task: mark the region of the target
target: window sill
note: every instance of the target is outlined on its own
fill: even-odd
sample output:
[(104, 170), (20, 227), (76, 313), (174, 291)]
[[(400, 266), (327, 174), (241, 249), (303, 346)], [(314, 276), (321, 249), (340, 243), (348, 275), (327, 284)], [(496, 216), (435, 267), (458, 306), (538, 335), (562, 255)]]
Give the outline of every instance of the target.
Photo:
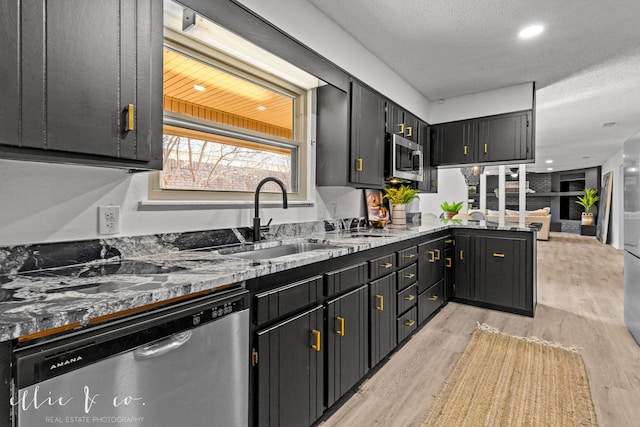
[[(184, 210), (230, 209), (253, 209), (255, 205), (253, 201), (192, 201), (150, 200), (138, 201), (138, 211), (161, 211)], [(315, 201), (288, 201), (289, 208), (306, 207), (310, 207), (315, 206)], [(260, 201), (260, 208), (269, 208), (282, 207), (282, 201)]]

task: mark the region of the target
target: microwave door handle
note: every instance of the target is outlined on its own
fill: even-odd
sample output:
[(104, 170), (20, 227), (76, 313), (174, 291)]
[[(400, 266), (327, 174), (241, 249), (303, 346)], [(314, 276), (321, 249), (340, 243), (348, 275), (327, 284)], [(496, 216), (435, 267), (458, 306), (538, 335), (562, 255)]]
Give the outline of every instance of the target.
[(419, 176), (424, 178), (423, 175), (423, 164), (422, 151), (418, 150), (417, 150), (413, 152), (414, 158), (414, 167), (417, 159), (418, 165), (417, 172)]
[(146, 360), (162, 356), (183, 346), (192, 336), (192, 331), (186, 331), (175, 334), (161, 341), (140, 347), (134, 350), (134, 358), (137, 360)]

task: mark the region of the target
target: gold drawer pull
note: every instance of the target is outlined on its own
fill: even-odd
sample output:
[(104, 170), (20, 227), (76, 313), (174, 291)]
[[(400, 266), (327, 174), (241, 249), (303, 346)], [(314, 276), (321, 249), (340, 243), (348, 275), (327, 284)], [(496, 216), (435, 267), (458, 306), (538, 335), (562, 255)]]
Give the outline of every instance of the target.
[(128, 104), (127, 109), (127, 123), (125, 129), (126, 132), (135, 130), (135, 108), (133, 104)]
[(451, 257), (447, 257), (446, 260), (446, 267), (448, 268), (452, 268), (452, 259)]
[(466, 156), (468, 153), (468, 149), (466, 144), (464, 147), (464, 155)]
[(439, 297), (436, 294), (435, 296), (429, 297), (429, 300), (433, 301), (437, 301)]
[(441, 255), (441, 251), (439, 249), (435, 249), (436, 254), (435, 256), (435, 260), (440, 260)]
[(486, 144), (484, 144), (484, 153), (487, 154), (488, 152), (488, 145)]
[(393, 263), (386, 263), (379, 266), (386, 269), (388, 269), (393, 267)]
[(435, 255), (434, 251), (430, 251), (428, 252), (430, 257), (429, 259), (429, 263), (434, 263), (435, 261)]
[(453, 239), (447, 239), (446, 241), (445, 239), (445, 244), (451, 244), (453, 243)]
[(412, 137), (412, 127), (408, 126), (410, 127), (407, 127), (407, 131), (405, 135), (407, 137)]
[(259, 361), (259, 356), (258, 352), (253, 349), (251, 357), (252, 366), (254, 366), (258, 365)]
[(408, 254), (410, 255), (405, 255), (404, 258), (409, 259), (411, 259), (415, 257), (417, 255), (413, 254)]
[(311, 346), (312, 348), (318, 352), (322, 351), (321, 350), (321, 332), (317, 330), (311, 330), (312, 334), (315, 336), (316, 342), (315, 344)]
[(404, 277), (408, 279), (411, 279), (415, 277), (416, 275), (413, 273), (411, 273), (404, 276)]
[(464, 260), (464, 251), (462, 250), (460, 250), (459, 254), (459, 258), (461, 261)]
[(355, 161), (357, 162), (356, 171), (363, 171), (363, 159), (361, 158), (359, 158)]
[(404, 134), (405, 130), (405, 126), (404, 123), (401, 123), (397, 125), (400, 129), (398, 133), (400, 134)]
[(345, 334), (345, 319), (341, 317), (336, 317), (336, 321), (337, 319), (340, 325), (340, 329), (335, 332), (340, 336), (344, 336)]
[(381, 295), (376, 295), (376, 297), (378, 304), (376, 307), (377, 310), (382, 311), (384, 310), (384, 297)]
[(406, 326), (411, 327), (415, 324), (415, 320), (407, 320), (405, 324)]
[(409, 295), (405, 297), (405, 300), (409, 301), (413, 301), (416, 297), (413, 295)]
[(504, 258), (505, 256), (505, 254), (503, 253), (493, 253), (494, 258), (495, 257)]

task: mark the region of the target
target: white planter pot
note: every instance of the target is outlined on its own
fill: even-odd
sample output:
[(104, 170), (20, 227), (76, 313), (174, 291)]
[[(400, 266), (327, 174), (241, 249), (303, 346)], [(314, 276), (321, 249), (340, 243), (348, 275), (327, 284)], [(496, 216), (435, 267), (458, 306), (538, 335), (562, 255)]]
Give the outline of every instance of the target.
[(583, 212), (581, 215), (581, 225), (584, 225), (589, 226), (593, 225), (593, 220), (594, 218), (592, 213), (587, 213)]
[(391, 220), (392, 224), (397, 225), (406, 225), (406, 205), (394, 205), (392, 208), (392, 213)]

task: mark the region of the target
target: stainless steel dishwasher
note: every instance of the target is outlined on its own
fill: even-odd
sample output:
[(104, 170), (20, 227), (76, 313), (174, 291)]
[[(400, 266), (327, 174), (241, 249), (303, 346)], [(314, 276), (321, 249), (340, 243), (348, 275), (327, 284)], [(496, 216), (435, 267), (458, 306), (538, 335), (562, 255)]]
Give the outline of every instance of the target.
[(142, 314), (17, 349), (14, 353), (15, 392), (12, 401), (17, 427), (29, 427), (65, 425), (153, 427), (248, 426), (248, 384), (249, 336), (248, 291), (240, 290), (178, 303)]

